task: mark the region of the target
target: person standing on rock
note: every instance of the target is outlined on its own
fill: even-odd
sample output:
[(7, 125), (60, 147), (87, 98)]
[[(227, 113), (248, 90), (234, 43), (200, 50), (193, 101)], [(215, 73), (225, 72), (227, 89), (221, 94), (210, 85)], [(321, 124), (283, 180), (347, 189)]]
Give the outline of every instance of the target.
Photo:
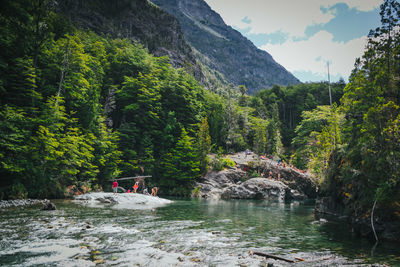
[(158, 187), (154, 187), (153, 186), (151, 195), (156, 197), (158, 192)]
[(113, 193), (116, 194), (117, 193), (118, 183), (115, 179), (112, 186), (113, 190)]
[(136, 193), (139, 186), (138, 182), (135, 182), (134, 187), (133, 185), (134, 193)]

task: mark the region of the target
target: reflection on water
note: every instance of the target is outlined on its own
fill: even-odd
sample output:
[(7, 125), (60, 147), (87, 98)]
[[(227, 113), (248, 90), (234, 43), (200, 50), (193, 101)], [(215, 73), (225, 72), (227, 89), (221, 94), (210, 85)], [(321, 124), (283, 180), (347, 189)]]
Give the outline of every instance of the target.
[(306, 261), (296, 263), (296, 266), (336, 266), (352, 264), (357, 265), (374, 263), (394, 265), (400, 265), (400, 251), (393, 245), (378, 245), (372, 258), (370, 251), (373, 245), (366, 240), (360, 239), (347, 230), (347, 226), (340, 222), (319, 220), (315, 219), (313, 213), (313, 203), (278, 203), (262, 201), (231, 200), (227, 201), (183, 200), (176, 199), (173, 204), (152, 211), (138, 210), (115, 210), (111, 208), (88, 208), (66, 201), (57, 202), (57, 211), (43, 211), (35, 207), (10, 209), (0, 211), (0, 266), (93, 266), (97, 264), (123, 266), (262, 266), (270, 262), (277, 266), (285, 266), (289, 263), (249, 255), (249, 250), (280, 256), (292, 260), (300, 258)]

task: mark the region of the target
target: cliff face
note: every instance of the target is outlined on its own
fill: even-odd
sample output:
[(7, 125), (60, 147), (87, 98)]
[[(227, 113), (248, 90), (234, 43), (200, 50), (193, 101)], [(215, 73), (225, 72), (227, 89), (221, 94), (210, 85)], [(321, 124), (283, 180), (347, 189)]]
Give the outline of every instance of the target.
[(209, 69), (215, 70), (224, 76), (226, 81), (235, 85), (245, 84), (251, 94), (259, 90), (270, 87), (275, 84), (283, 85), (296, 84), (300, 81), (296, 78), (283, 67), (274, 61), (271, 55), (264, 51), (257, 48), (237, 31), (226, 25), (220, 16), (210, 8), (204, 0), (151, 0), (156, 4), (178, 19), (182, 27), (186, 40), (199, 52), (195, 54), (199, 61)]
[(72, 21), (77, 27), (90, 29), (99, 34), (107, 34), (115, 38), (125, 38), (135, 41), (140, 41), (153, 55), (160, 56), (169, 55), (171, 63), (174, 67), (184, 67), (195, 76), (198, 81), (203, 82), (204, 78), (199, 66), (196, 62), (192, 49), (185, 40), (179, 23), (176, 18), (167, 13), (147, 0), (65, 0), (56, 2), (56, 11), (61, 13)]

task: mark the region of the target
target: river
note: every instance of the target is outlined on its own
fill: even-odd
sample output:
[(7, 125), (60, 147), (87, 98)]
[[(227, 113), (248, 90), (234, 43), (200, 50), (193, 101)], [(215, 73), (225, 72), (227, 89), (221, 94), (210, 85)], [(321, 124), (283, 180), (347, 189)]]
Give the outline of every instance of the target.
[(266, 266), (271, 263), (275, 266), (293, 266), (281, 260), (274, 260), (249, 254), (249, 250), (269, 254), (296, 261), (295, 266), (340, 266), (344, 265), (357, 266), (373, 264), (400, 266), (400, 250), (393, 244), (380, 244), (372, 251), (373, 243), (352, 234), (347, 225), (342, 222), (332, 220), (316, 219), (313, 213), (313, 202), (275, 203), (277, 202), (236, 200), (222, 201), (210, 201), (194, 199), (175, 199), (173, 203), (163, 207), (151, 210), (132, 210), (85, 207), (67, 200), (54, 201), (57, 206), (57, 211), (44, 211), (36, 206), (0, 210), (0, 266), (111, 266)]

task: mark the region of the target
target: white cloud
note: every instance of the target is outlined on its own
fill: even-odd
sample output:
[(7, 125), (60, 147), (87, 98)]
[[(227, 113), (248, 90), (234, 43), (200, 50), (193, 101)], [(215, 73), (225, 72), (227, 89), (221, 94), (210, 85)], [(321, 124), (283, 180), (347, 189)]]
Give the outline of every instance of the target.
[[(366, 42), (366, 37), (356, 38), (345, 43), (333, 41), (333, 35), (325, 31), (321, 31), (309, 38), (304, 38), (307, 27), (313, 25), (327, 23), (336, 16), (334, 9), (324, 14), (321, 8), (326, 10), (339, 3), (345, 3), (351, 8), (355, 8), (360, 11), (371, 11), (379, 7), (383, 0), (246, 0), (205, 0), (224, 20), (227, 24), (242, 29), (250, 29), (250, 33), (261, 33), (268, 34), (280, 32), (288, 36), (286, 43), (268, 44), (261, 47), (273, 56), (276, 61), (292, 72), (302, 72), (313, 73), (315, 78), (326, 76), (326, 61), (330, 62), (331, 76), (341, 76), (347, 79), (353, 69), (355, 58), (360, 57), (363, 53)], [(242, 21), (246, 17), (250, 24)]]
[(305, 72), (309, 71), (313, 73), (317, 76), (322, 76), (327, 74), (326, 62), (330, 61), (330, 72), (332, 76), (341, 76), (346, 79), (350, 74), (354, 65), (355, 58), (360, 57), (363, 53), (366, 44), (367, 38), (363, 37), (352, 40), (346, 43), (342, 42), (334, 42), (332, 34), (325, 31), (320, 31), (308, 40), (295, 42), (293, 40), (289, 40), (283, 44), (278, 44), (274, 45), (268, 44), (261, 47), (273, 56), (275, 60), (291, 72), (298, 71)]
[[(246, 1), (240, 0), (230, 0), (228, 5), (225, 0), (206, 0), (211, 7), (224, 18), (226, 23), (243, 29), (250, 27), (252, 33), (272, 33), (278, 31), (296, 36), (303, 36), (307, 26), (317, 23), (325, 23), (334, 17), (332, 14), (324, 14), (320, 9), (320, 5), (317, 0), (304, 0), (300, 1), (286, 0), (273, 1), (257, 0), (250, 0)], [(249, 24), (242, 22), (242, 20), (246, 15), (252, 22)]]
[[(362, 11), (369, 11), (379, 6), (384, 1), (380, 0), (282, 0), (249, 0), (245, 1), (241, 0), (205, 0), (215, 11), (221, 15), (227, 24), (243, 29), (250, 27), (250, 33), (273, 33), (279, 31), (287, 33), (291, 36), (298, 37), (304, 36), (305, 29), (309, 26), (315, 24), (326, 23), (333, 19), (334, 15), (330, 13), (325, 13), (321, 11), (321, 7), (328, 8), (338, 3), (345, 3), (351, 8), (356, 8)], [(247, 16), (251, 20), (250, 24), (242, 22), (242, 19)]]
[[(344, 1), (341, 2), (345, 2), (350, 8), (355, 8), (361, 11), (370, 11), (374, 9), (379, 7), (383, 2), (383, 0), (348, 0)], [(333, 1), (336, 2), (340, 2), (338, 1)]]

